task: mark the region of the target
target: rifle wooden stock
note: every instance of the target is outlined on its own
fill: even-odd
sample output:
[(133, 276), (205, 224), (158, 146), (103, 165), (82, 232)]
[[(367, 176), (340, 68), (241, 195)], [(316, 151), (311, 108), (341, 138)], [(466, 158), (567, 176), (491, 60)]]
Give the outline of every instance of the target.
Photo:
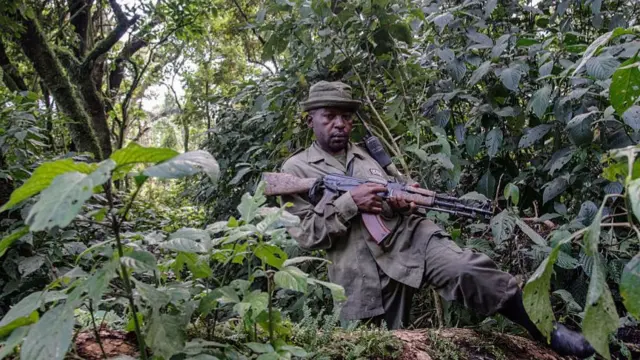
[(281, 195), (288, 195), (307, 192), (313, 185), (316, 179), (312, 178), (302, 178), (292, 175), (284, 173), (263, 173), (263, 179), (265, 183), (265, 189), (264, 194), (268, 196)]

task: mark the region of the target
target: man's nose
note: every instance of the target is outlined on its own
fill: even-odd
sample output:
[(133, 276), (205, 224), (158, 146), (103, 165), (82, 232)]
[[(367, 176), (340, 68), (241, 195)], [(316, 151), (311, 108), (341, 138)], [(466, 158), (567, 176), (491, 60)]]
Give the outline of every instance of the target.
[(344, 128), (346, 125), (346, 120), (343, 116), (339, 115), (335, 117), (334, 127)]

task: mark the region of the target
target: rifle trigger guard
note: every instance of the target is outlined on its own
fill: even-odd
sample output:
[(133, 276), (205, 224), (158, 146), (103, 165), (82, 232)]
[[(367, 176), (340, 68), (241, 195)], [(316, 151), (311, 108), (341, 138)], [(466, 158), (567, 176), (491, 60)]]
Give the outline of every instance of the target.
[(323, 197), (323, 194), (325, 190), (324, 183), (322, 178), (318, 178), (314, 183), (308, 192), (308, 196), (312, 204), (316, 205), (316, 204), (320, 202)]

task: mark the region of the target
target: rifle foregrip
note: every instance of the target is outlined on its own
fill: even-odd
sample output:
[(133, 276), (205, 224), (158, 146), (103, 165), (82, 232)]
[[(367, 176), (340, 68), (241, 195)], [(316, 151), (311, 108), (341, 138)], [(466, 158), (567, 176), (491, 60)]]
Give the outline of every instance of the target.
[(277, 195), (288, 195), (308, 192), (313, 185), (316, 179), (312, 178), (301, 178), (290, 174), (282, 173), (263, 173), (262, 178), (265, 183), (265, 189), (264, 194), (268, 196)]

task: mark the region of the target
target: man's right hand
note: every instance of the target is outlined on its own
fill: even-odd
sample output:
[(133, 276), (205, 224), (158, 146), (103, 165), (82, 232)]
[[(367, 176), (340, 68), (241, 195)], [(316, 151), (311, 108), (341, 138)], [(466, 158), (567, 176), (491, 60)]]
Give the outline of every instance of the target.
[(351, 190), (350, 191), (352, 198), (360, 211), (364, 212), (377, 214), (382, 212), (382, 199), (377, 193), (383, 193), (387, 191), (386, 187), (384, 185), (373, 183), (364, 183)]

